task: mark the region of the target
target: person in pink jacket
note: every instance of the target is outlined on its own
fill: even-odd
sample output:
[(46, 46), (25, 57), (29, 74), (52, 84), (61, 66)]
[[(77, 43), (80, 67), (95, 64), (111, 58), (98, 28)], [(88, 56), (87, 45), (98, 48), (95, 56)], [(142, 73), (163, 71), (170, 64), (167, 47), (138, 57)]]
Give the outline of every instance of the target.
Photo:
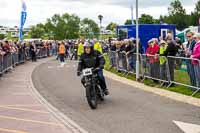
[(196, 59), (192, 61), (192, 63), (194, 67), (195, 76), (196, 82), (197, 87), (200, 87), (200, 34), (196, 34), (195, 36), (196, 38), (196, 42), (198, 43), (196, 43), (191, 56), (192, 59)]

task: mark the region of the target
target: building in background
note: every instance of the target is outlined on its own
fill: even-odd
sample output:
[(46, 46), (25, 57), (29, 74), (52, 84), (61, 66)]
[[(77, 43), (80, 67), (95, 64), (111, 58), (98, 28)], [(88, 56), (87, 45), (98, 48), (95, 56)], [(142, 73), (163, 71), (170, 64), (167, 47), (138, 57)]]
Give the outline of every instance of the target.
[[(15, 38), (19, 38), (19, 27), (18, 26), (12, 27), (10, 27), (0, 26), (0, 34), (5, 36), (6, 37), (10, 39)], [(24, 28), (24, 37), (27, 38), (28, 38), (30, 30), (30, 28)]]

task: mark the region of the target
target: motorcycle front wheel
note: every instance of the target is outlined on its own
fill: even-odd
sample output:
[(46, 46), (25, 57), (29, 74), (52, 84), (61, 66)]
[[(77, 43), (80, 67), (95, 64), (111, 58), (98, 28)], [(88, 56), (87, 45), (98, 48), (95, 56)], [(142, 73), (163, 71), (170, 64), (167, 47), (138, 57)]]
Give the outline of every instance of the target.
[(86, 87), (86, 94), (88, 103), (91, 108), (92, 109), (96, 109), (97, 107), (97, 100), (96, 89), (95, 89), (92, 87), (88, 87), (90, 86)]

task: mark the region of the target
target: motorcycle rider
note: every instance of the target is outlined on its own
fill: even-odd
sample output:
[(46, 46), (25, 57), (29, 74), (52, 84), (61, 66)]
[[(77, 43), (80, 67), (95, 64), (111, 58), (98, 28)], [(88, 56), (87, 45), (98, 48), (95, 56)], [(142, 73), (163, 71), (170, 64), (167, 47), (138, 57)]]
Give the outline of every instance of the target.
[[(80, 57), (77, 71), (77, 75), (80, 76), (83, 69), (90, 68), (94, 68), (95, 71), (93, 72), (96, 72), (98, 76), (98, 81), (99, 79), (100, 84), (99, 84), (102, 90), (104, 91), (105, 95), (109, 95), (109, 94), (105, 80), (103, 73), (104, 66), (105, 64), (105, 60), (102, 54), (98, 51), (94, 50), (93, 45), (93, 43), (89, 42), (85, 42), (84, 47), (84, 52)], [(83, 86), (85, 82), (82, 80)]]

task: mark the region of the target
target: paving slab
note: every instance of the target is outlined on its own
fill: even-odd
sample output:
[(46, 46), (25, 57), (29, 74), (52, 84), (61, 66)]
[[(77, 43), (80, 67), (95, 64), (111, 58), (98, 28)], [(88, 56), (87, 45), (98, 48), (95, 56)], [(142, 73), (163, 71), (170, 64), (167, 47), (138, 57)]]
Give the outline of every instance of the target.
[(31, 91), (30, 79), (30, 75), (36, 66), (50, 59), (44, 59), (42, 60), (41, 60), (36, 63), (29, 62), (23, 65), (21, 65), (12, 70), (12, 72), (9, 72), (3, 75), (4, 76), (0, 78), (0, 133), (72, 133), (72, 129), (69, 128), (65, 126), (49, 112), (47, 108), (44, 107), (35, 97)]

